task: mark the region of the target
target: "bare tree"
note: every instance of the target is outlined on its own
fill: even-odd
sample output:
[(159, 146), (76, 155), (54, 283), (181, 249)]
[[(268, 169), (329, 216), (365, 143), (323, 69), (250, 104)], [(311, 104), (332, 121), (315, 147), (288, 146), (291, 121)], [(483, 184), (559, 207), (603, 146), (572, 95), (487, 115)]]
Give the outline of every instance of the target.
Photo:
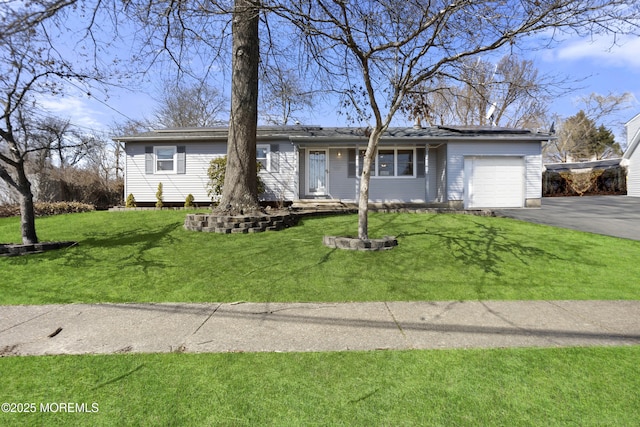
[(494, 124), (515, 127), (534, 129), (542, 128), (547, 123), (547, 105), (553, 96), (558, 96), (567, 89), (561, 89), (567, 82), (560, 77), (542, 76), (532, 60), (520, 59), (513, 55), (509, 55), (502, 58), (496, 66), (495, 90), (489, 101), (496, 106), (493, 119)]
[(558, 137), (546, 146), (544, 152), (545, 157), (552, 162), (566, 162), (599, 160), (607, 158), (618, 157), (622, 155), (622, 151), (613, 134), (606, 126), (602, 125), (597, 126), (595, 120), (588, 115), (581, 109), (578, 113), (558, 123)]
[(577, 103), (585, 113), (589, 117), (595, 122), (612, 129), (618, 129), (622, 131), (625, 129), (624, 125), (626, 121), (627, 117), (622, 117), (624, 112), (633, 107), (633, 103), (635, 99), (633, 93), (627, 92), (620, 94), (610, 92), (605, 95), (596, 93), (592, 93), (579, 99)]
[(225, 110), (225, 100), (219, 90), (205, 83), (190, 85), (173, 84), (166, 80), (163, 85), (164, 89), (159, 100), (159, 106), (155, 112), (154, 122), (165, 127), (211, 127), (225, 123), (221, 116)]
[(68, 72), (65, 66), (56, 70), (38, 69), (48, 62), (48, 54), (34, 50), (32, 36), (21, 33), (8, 37), (3, 37), (2, 60), (2, 77), (0, 77), (1, 91), (5, 96), (2, 100), (3, 107), (0, 134), (2, 141), (0, 148), (0, 177), (18, 192), (21, 217), (22, 240), (24, 244), (38, 243), (35, 225), (35, 217), (31, 184), (28, 178), (26, 166), (29, 154), (43, 148), (34, 145), (29, 118), (30, 114), (26, 110), (25, 105), (29, 99), (30, 92), (37, 90), (40, 83), (45, 82), (57, 75), (65, 76)]
[[(147, 120), (141, 119), (138, 120), (134, 119), (127, 119), (125, 122), (113, 123), (110, 127), (109, 134), (114, 137), (125, 135), (133, 135), (144, 132), (149, 131), (152, 127)], [(118, 180), (122, 177), (124, 177), (124, 167), (122, 163), (122, 158), (124, 154), (124, 147), (122, 142), (115, 140), (113, 140), (112, 150), (114, 162), (114, 167), (115, 179)]]
[[(600, 159), (622, 155), (622, 147), (615, 139), (610, 129), (622, 125), (616, 119), (619, 113), (630, 108), (633, 97), (631, 93), (617, 94), (610, 93), (606, 95), (592, 93), (578, 99), (577, 105), (581, 107), (578, 113), (566, 119), (557, 115), (554, 120), (558, 135), (558, 138), (545, 145), (543, 153), (546, 160), (552, 162), (565, 162)], [(599, 127), (595, 123), (600, 123)]]
[[(257, 0), (195, 0), (191, 2), (160, 2), (153, 0), (133, 0), (127, 3), (127, 12), (141, 21), (143, 30), (142, 49), (141, 57), (149, 57), (151, 62), (160, 61), (167, 57), (178, 72), (178, 77), (185, 75), (198, 81), (206, 81), (211, 75), (216, 63), (231, 64), (231, 108), (229, 122), (227, 177), (219, 209), (229, 212), (251, 211), (258, 208), (256, 187), (257, 179), (254, 166), (256, 149), (257, 110), (259, 70), (258, 65), (261, 61), (263, 68), (264, 110), (268, 121), (286, 125), (303, 106), (308, 105), (308, 90), (300, 90), (302, 78), (298, 79), (298, 71), (305, 69), (297, 63), (290, 60), (296, 56), (279, 51), (290, 49), (293, 43), (284, 43), (276, 26), (266, 25), (270, 18), (267, 10), (262, 2)], [(282, 59), (287, 56), (286, 66), (282, 68), (274, 58)], [(260, 54), (260, 38), (267, 40), (263, 54)], [(226, 45), (230, 35), (232, 43), (231, 49)], [(264, 25), (259, 27), (261, 18)]]
[(260, 7), (252, 0), (234, 0), (233, 25), (231, 103), (225, 179), (219, 210), (230, 213), (244, 213), (258, 210), (256, 143), (257, 138), (258, 102), (259, 37), (258, 33)]
[[(334, 88), (347, 96), (358, 110), (372, 117), (360, 186), (358, 226), (358, 238), (368, 240), (368, 209), (370, 170), (379, 140), (407, 95), (416, 89), (419, 84), (441, 76), (456, 75), (461, 61), (516, 44), (525, 36), (535, 36), (541, 39), (541, 43), (550, 42), (554, 35), (565, 31), (581, 35), (602, 32), (618, 33), (628, 31), (640, 7), (621, 0), (531, 0), (516, 2), (506, 1), (465, 0), (453, 2), (438, 0), (427, 3), (419, 0), (379, 0), (375, 1), (309, 0), (290, 2), (264, 0), (263, 6), (296, 25), (314, 58), (335, 81)], [(350, 94), (364, 94), (366, 99), (364, 103), (356, 96)]]
[(588, 147), (596, 137), (597, 128), (594, 121), (587, 116), (582, 109), (577, 114), (563, 121), (558, 132), (558, 139), (553, 143), (556, 147), (557, 159), (563, 162), (567, 162), (585, 160), (588, 155)]
[(297, 114), (305, 109), (312, 106), (312, 94), (309, 90), (307, 83), (300, 78), (297, 71), (293, 69), (285, 69), (281, 67), (273, 66), (266, 66), (261, 78), (261, 89), (260, 94), (262, 115), (268, 123), (279, 125), (287, 125), (292, 120), (299, 121), (303, 118)]
[(534, 129), (543, 127), (547, 121), (547, 105), (552, 95), (559, 95), (562, 86), (568, 83), (563, 79), (540, 75), (532, 60), (520, 59), (514, 55), (507, 55), (495, 64), (479, 59), (475, 60), (469, 59), (462, 61), (459, 73), (452, 77), (441, 76), (433, 83), (425, 82), (419, 85), (416, 90), (408, 94), (403, 110), (410, 119), (424, 120), (431, 125), (444, 125), (524, 127)]
[(84, 160), (90, 157), (99, 149), (100, 141), (92, 135), (81, 131), (77, 128), (67, 119), (48, 116), (43, 119), (33, 122), (33, 132), (31, 137), (34, 142), (34, 146), (39, 147), (39, 151), (36, 154), (41, 157), (49, 160), (51, 164), (62, 169), (75, 166)]
[[(583, 109), (586, 115), (596, 122), (603, 122), (609, 119), (613, 116), (620, 112), (631, 108), (634, 97), (632, 93), (628, 92), (621, 94), (611, 93), (611, 92), (606, 95), (596, 93), (592, 93), (586, 96), (580, 97), (578, 104), (584, 106)], [(616, 123), (614, 122), (605, 123), (609, 126)]]
[[(27, 174), (28, 163), (35, 154), (42, 151), (59, 153), (61, 161), (67, 161), (67, 152), (87, 142), (64, 138), (59, 134), (51, 139), (52, 121), (46, 126), (42, 126), (43, 121), (37, 119), (45, 114), (37, 108), (38, 95), (61, 96), (65, 90), (65, 82), (70, 82), (78, 88), (90, 81), (100, 81), (102, 77), (96, 67), (80, 63), (80, 55), (76, 52), (71, 55), (75, 63), (62, 55), (65, 49), (57, 49), (53, 42), (60, 34), (69, 30), (65, 25), (65, 14), (68, 8), (76, 7), (76, 1), (41, 0), (32, 2), (11, 1), (0, 4), (0, 14), (3, 18), (0, 27), (0, 178), (18, 193), (21, 217), (22, 243), (31, 244), (38, 241), (35, 225), (32, 185)], [(85, 27), (85, 34), (90, 40), (89, 45), (95, 46), (97, 41), (92, 38), (94, 21), (90, 20)], [(88, 12), (92, 19), (97, 17), (81, 5), (79, 11)]]
[[(164, 53), (176, 67), (179, 75), (187, 75), (199, 81), (205, 81), (212, 72), (215, 62), (226, 56), (230, 49), (231, 63), (231, 101), (227, 155), (226, 179), (219, 209), (232, 213), (256, 211), (259, 207), (257, 188), (256, 159), (256, 142), (258, 90), (258, 69), (260, 54), (259, 34), (260, 2), (251, 0), (174, 2), (169, 3), (152, 0), (134, 0), (128, 3), (128, 11), (143, 22), (145, 34), (143, 44), (152, 61), (160, 60), (160, 55)], [(231, 26), (232, 49), (227, 48), (229, 23)]]

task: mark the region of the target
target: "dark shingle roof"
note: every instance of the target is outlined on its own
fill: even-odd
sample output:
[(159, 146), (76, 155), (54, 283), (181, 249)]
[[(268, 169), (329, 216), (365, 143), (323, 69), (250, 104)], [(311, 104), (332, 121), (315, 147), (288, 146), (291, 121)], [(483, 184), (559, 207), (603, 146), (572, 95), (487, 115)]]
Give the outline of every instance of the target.
[[(523, 129), (502, 128), (494, 127), (451, 127), (440, 126), (423, 128), (405, 127), (396, 127), (390, 128), (382, 135), (382, 141), (418, 139), (445, 140), (463, 139), (468, 140), (531, 140), (538, 141), (550, 139), (554, 136), (547, 133), (538, 133)], [(356, 141), (366, 140), (370, 133), (370, 128), (305, 126), (297, 125), (293, 126), (260, 126), (257, 130), (258, 139), (290, 139), (294, 141), (310, 141), (321, 142), (325, 141), (340, 142)], [(117, 137), (113, 139), (128, 142), (140, 142), (178, 140), (196, 140), (222, 141), (227, 139), (228, 127), (217, 128), (171, 128), (155, 130), (134, 135)]]
[(593, 161), (583, 162), (561, 163), (553, 163), (544, 165), (547, 171), (558, 172), (564, 172), (573, 170), (584, 169), (605, 169), (603, 170), (614, 168), (620, 166), (622, 158), (616, 158), (614, 159), (609, 159)]

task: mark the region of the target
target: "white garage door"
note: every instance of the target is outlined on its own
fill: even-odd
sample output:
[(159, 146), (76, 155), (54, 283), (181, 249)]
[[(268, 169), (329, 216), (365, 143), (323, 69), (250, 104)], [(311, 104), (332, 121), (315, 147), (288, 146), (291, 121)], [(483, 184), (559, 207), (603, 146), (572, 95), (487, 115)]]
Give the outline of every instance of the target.
[(471, 156), (465, 158), (464, 166), (465, 172), (465, 208), (488, 208), (511, 207), (524, 207), (524, 189), (525, 171), (524, 158), (507, 156)]

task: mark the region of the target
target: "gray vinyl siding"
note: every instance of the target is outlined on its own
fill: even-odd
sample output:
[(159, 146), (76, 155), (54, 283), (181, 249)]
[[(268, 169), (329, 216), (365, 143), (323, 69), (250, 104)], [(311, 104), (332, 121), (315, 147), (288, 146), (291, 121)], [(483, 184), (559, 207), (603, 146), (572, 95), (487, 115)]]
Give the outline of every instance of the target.
[[(348, 176), (348, 149), (329, 149), (329, 193), (332, 198), (344, 200), (357, 200), (357, 182), (356, 178)], [(339, 152), (341, 156), (337, 156)]]
[(427, 201), (432, 202), (438, 201), (437, 200), (436, 165), (437, 157), (435, 148), (427, 149), (426, 173), (428, 177), (427, 182)]
[[(401, 177), (387, 178), (372, 177), (370, 181), (370, 202), (426, 202), (426, 177), (410, 178)], [(329, 172), (328, 197), (348, 201), (357, 201), (359, 191), (359, 178), (349, 176), (348, 163), (350, 147), (329, 149)], [(301, 184), (299, 197), (304, 198), (307, 193), (306, 189), (305, 152), (302, 148), (300, 151), (299, 174)]]
[(424, 177), (418, 178), (380, 178), (372, 177), (370, 182), (369, 193), (369, 200), (372, 202), (393, 202), (416, 203), (421, 203), (426, 201), (426, 180)]
[[(416, 177), (381, 177), (371, 176), (369, 186), (369, 198), (370, 202), (378, 203), (387, 202), (412, 203), (421, 203), (426, 202), (427, 180), (426, 176)], [(420, 164), (424, 168), (424, 162), (416, 160), (415, 168), (418, 168)], [(356, 199), (359, 189), (359, 183), (355, 186), (356, 194)], [(416, 150), (416, 155), (420, 154), (420, 150)]]
[(297, 153), (291, 143), (285, 144), (271, 144), (270, 161), (270, 170), (262, 170), (258, 173), (265, 185), (265, 192), (259, 197), (263, 200), (272, 201), (289, 201), (297, 199), (298, 180), (296, 172), (298, 162)]
[(446, 194), (446, 145), (440, 145), (442, 146), (428, 148), (427, 165), (427, 202), (443, 202)]
[(633, 118), (626, 124), (627, 142), (629, 147), (631, 142), (632, 142), (634, 137), (637, 137), (640, 131), (640, 113)]
[(183, 202), (188, 194), (192, 194), (196, 202), (205, 203), (211, 200), (207, 193), (207, 172), (210, 161), (214, 158), (226, 155), (226, 143), (193, 143), (179, 144), (185, 147), (185, 174), (147, 174), (145, 164), (145, 146), (174, 146), (178, 144), (174, 143), (155, 143), (141, 144), (127, 144), (126, 149), (125, 195), (133, 194), (137, 202), (155, 202), (158, 183), (163, 183), (163, 198), (165, 202)]
[(624, 156), (628, 156), (627, 173), (627, 196), (640, 197), (640, 149), (637, 145), (640, 138), (640, 114), (639, 114), (626, 124), (627, 138), (627, 149), (631, 151), (630, 156), (627, 152)]
[(542, 199), (542, 154), (530, 155), (525, 156), (525, 198), (528, 199)]
[[(328, 181), (327, 196), (335, 199), (350, 200), (356, 200), (357, 196), (357, 183), (355, 178), (348, 177), (348, 148), (343, 149), (328, 149), (328, 164), (329, 168)], [(299, 173), (297, 174), (299, 191), (298, 196), (300, 198), (308, 197), (308, 193), (306, 171), (306, 161), (307, 149), (300, 148), (298, 154), (298, 161)]]
[(437, 185), (437, 202), (445, 202), (447, 199), (447, 145), (441, 145), (437, 150), (437, 170), (436, 168), (437, 175), (436, 179)]
[(526, 186), (525, 199), (539, 199), (542, 195), (542, 165), (541, 146), (540, 142), (512, 142), (460, 143), (449, 143), (447, 147), (447, 185), (449, 201), (464, 201), (464, 156), (523, 156), (525, 160), (525, 180)]
[[(149, 146), (176, 145), (172, 143), (127, 144), (126, 176), (125, 191), (126, 195), (133, 193), (137, 202), (155, 202), (157, 187), (161, 181), (163, 185), (163, 198), (165, 202), (183, 202), (188, 194), (192, 194), (196, 202), (205, 203), (210, 202), (211, 198), (207, 193), (208, 176), (207, 172), (211, 159), (226, 156), (226, 143), (201, 142), (201, 143), (179, 144), (186, 148), (183, 153), (185, 158), (184, 166), (184, 173), (162, 174), (146, 173), (149, 154), (145, 152)], [(291, 144), (271, 144), (271, 171), (264, 170), (260, 171), (266, 190), (261, 199), (270, 201), (287, 200), (294, 200), (297, 196), (298, 185), (296, 172), (297, 154)]]
[[(416, 177), (372, 177), (370, 183), (370, 201), (375, 202), (447, 202), (464, 200), (464, 156), (517, 156), (525, 159), (525, 199), (540, 199), (542, 192), (542, 163), (540, 142), (489, 141), (481, 139), (467, 141), (438, 139), (425, 154), (422, 148), (416, 149)], [(132, 193), (138, 202), (155, 203), (158, 184), (163, 183), (164, 201), (170, 203), (183, 202), (190, 192), (198, 203), (210, 202), (210, 198), (207, 194), (207, 172), (211, 159), (226, 155), (226, 141), (212, 142), (182, 138), (173, 142), (163, 136), (161, 144), (148, 138), (126, 143), (125, 196)], [(307, 194), (306, 164), (309, 147), (300, 148), (284, 135), (272, 135), (257, 143), (270, 145), (269, 170), (261, 170), (260, 175), (266, 185), (266, 192), (260, 197), (264, 200), (280, 201), (304, 198)], [(358, 196), (359, 178), (349, 175), (349, 148), (339, 148), (343, 144), (353, 149), (359, 148), (351, 142), (331, 142), (324, 140), (318, 142), (317, 147), (328, 150), (328, 167), (327, 196), (335, 199), (356, 200)], [(151, 163), (147, 150), (149, 146), (176, 146), (176, 173), (153, 173), (155, 152), (151, 151)], [(631, 159), (630, 186), (636, 181), (637, 196), (640, 196), (640, 149), (638, 155)], [(414, 145), (406, 141), (401, 145), (387, 145), (400, 149)], [(428, 142), (418, 140), (417, 145), (424, 147)], [(422, 160), (423, 152), (427, 158)], [(424, 168), (426, 177), (421, 173)]]
[(640, 149), (636, 149), (630, 158), (627, 168), (627, 195), (634, 197), (640, 197)]

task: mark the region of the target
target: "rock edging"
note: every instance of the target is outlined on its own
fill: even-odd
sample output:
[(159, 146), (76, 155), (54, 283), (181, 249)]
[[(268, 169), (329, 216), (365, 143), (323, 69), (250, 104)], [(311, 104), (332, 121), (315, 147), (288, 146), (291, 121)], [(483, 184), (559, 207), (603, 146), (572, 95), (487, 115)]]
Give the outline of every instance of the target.
[(74, 246), (78, 244), (78, 242), (72, 241), (65, 241), (63, 242), (44, 242), (33, 244), (0, 244), (0, 256), (14, 256), (41, 253), (46, 251), (66, 248)]
[(323, 236), (323, 245), (332, 248), (343, 249), (348, 250), (369, 251), (389, 250), (398, 245), (397, 237), (391, 236), (385, 236), (381, 239), (371, 239), (365, 240), (352, 237), (328, 236)]
[(296, 225), (298, 220), (298, 216), (294, 214), (281, 214), (271, 215), (267, 214), (255, 216), (247, 215), (240, 215), (236, 216), (209, 214), (187, 214), (184, 225), (185, 229), (193, 231), (223, 233), (221, 234), (242, 233), (251, 233), (269, 231), (276, 231)]

